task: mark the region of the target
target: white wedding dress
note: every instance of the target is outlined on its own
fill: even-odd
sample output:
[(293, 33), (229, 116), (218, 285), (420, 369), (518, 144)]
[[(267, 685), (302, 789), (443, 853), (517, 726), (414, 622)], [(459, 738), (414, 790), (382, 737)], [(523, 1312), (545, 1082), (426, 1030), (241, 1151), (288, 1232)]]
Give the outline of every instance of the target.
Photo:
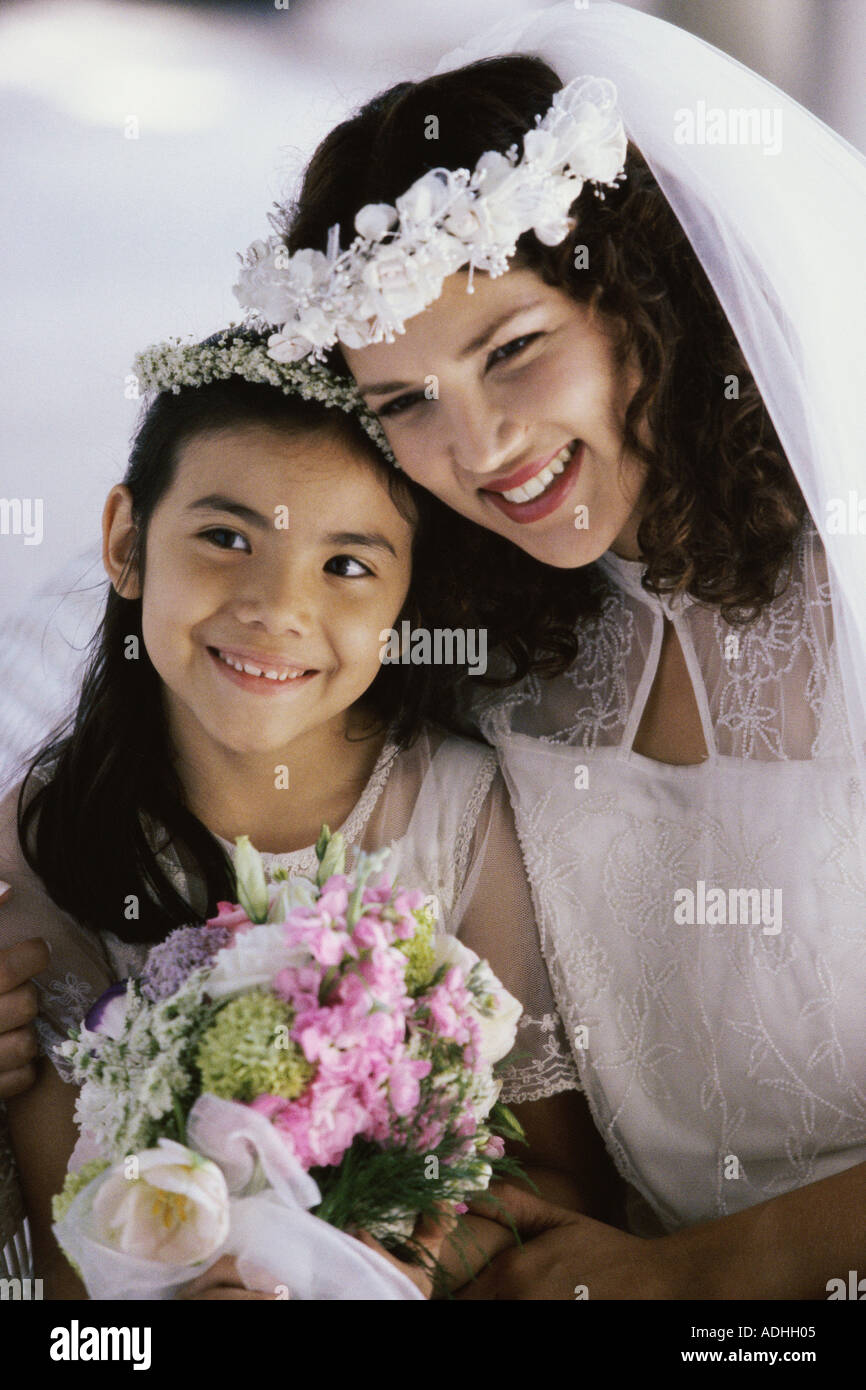
[[(810, 524), (798, 545), (792, 582), (751, 628), (735, 633), (714, 610), (691, 601), (660, 600), (641, 589), (642, 565), (607, 553), (598, 563), (609, 582), (601, 616), (582, 631), (578, 659), (566, 674), (550, 682), (533, 678), (481, 703), (480, 726), (499, 749), (533, 886), (544, 952), (595, 1120), (622, 1175), (641, 1192), (665, 1230), (719, 1217), (866, 1160), (866, 890), (859, 853), (865, 834), (863, 799), (847, 740), (824, 551)], [(700, 766), (667, 766), (631, 750), (658, 662), (665, 616), (674, 624), (692, 680), (709, 756)], [(729, 890), (781, 890), (781, 897), (745, 898), (751, 911), (701, 909), (701, 881), (705, 904), (713, 887)], [(692, 892), (698, 922), (678, 924), (678, 892)]]

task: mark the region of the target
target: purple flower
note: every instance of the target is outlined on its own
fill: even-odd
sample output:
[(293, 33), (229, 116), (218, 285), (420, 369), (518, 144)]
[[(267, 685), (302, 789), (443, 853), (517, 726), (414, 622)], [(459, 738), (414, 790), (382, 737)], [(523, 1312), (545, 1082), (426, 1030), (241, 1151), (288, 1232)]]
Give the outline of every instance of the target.
[(123, 980), (113, 985), (99, 997), (86, 1015), (84, 1025), (89, 1031), (113, 1038), (121, 1037), (127, 1006), (126, 997), (128, 980)]
[(141, 980), (143, 996), (153, 1003), (175, 993), (193, 971), (211, 963), (217, 952), (232, 943), (233, 933), (229, 930), (219, 926), (197, 927), (191, 926), (176, 929), (161, 943), (151, 949)]

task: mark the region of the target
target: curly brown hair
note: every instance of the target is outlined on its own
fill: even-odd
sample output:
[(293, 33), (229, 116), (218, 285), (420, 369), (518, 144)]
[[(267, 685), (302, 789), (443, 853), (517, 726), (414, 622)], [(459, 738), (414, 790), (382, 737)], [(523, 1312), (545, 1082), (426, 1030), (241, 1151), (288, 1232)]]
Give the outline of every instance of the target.
[[(643, 377), (625, 413), (623, 445), (647, 465), (638, 542), (647, 567), (643, 585), (653, 593), (688, 593), (733, 623), (748, 623), (777, 595), (807, 514), (805, 502), (734, 333), (692, 247), (639, 150), (629, 144), (625, 180), (602, 198), (587, 184), (571, 208), (577, 222), (566, 242), (544, 247), (531, 232), (521, 237), (514, 261), (598, 310), (612, 327), (618, 362), (637, 361)], [(417, 83), (399, 83), (328, 134), (310, 161), (296, 202), (280, 210), (280, 226), (290, 250), (325, 246), (329, 227), (353, 228), (355, 213), (367, 202), (392, 202), (431, 167), (472, 168), (483, 152), (517, 145), (563, 84), (553, 69), (538, 58), (517, 55), (480, 61)], [(425, 544), (419, 558), (426, 608), (452, 623), (481, 622), (512, 659), (515, 675), (562, 670), (577, 654), (576, 620), (597, 612), (603, 587), (594, 564), (570, 572), (548, 566), (428, 498)], [(430, 112), (438, 116), (438, 140), (425, 139)], [(332, 356), (335, 370), (347, 370), (338, 351)], [(575, 251), (580, 245), (587, 252), (577, 269)], [(736, 393), (725, 388), (736, 377)]]

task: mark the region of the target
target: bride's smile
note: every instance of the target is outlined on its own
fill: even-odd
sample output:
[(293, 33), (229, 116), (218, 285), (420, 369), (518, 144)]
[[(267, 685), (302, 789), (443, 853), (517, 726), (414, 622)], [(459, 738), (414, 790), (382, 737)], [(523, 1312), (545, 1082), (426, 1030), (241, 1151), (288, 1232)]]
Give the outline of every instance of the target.
[(644, 466), (622, 448), (622, 419), (640, 375), (633, 366), (619, 367), (612, 330), (599, 315), (529, 269), (515, 269), (498, 279), (477, 273), (470, 295), (464, 273), (449, 277), (437, 302), (411, 319), (397, 341), (343, 352), (370, 406), (378, 413), (403, 470), (455, 510), (505, 537), (547, 564), (563, 568), (588, 564), (612, 546), (625, 555), (637, 555), (635, 539)]

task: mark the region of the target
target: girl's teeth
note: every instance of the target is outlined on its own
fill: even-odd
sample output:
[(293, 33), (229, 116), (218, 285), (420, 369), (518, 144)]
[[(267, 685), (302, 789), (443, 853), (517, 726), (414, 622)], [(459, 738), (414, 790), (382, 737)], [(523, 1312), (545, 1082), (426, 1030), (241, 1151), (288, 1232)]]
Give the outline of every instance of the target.
[(220, 651), (218, 654), (221, 660), (240, 672), (271, 680), (283, 682), (287, 680), (293, 680), (304, 673), (300, 670), (287, 671), (281, 674), (275, 670), (265, 671), (248, 662), (243, 662)]
[(554, 477), (562, 473), (571, 456), (573, 449), (572, 444), (564, 447), (546, 467), (520, 487), (501, 493), (502, 498), (510, 502), (524, 502), (541, 495), (553, 481)]

